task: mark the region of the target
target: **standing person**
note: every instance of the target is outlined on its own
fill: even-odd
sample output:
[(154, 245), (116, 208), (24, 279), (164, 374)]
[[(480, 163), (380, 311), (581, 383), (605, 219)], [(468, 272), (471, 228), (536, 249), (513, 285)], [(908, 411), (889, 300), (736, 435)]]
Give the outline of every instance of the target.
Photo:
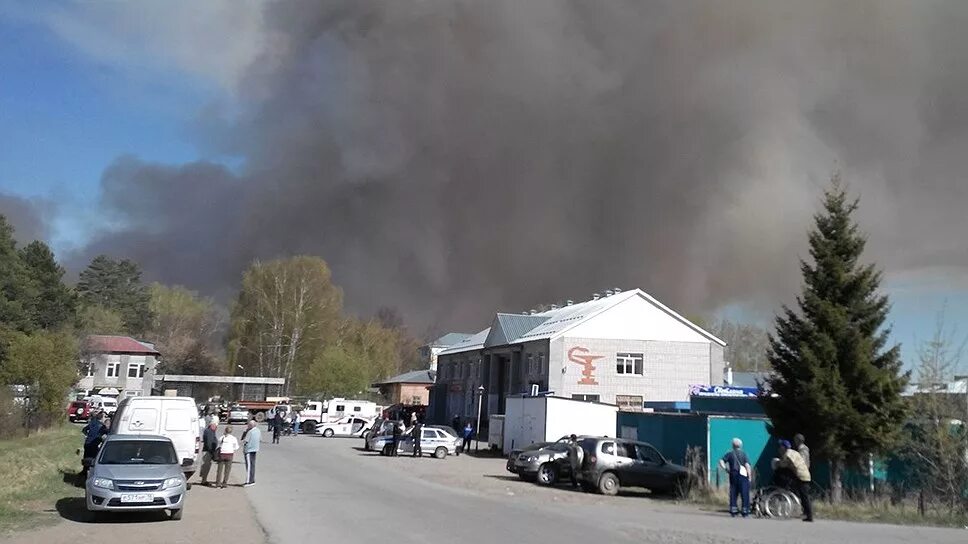
[(810, 449), (805, 443), (805, 439), (803, 435), (798, 433), (794, 437), (793, 444), (798, 453), (800, 454), (809, 470), (811, 465), (810, 462)]
[(239, 449), (239, 442), (233, 435), (233, 427), (230, 425), (225, 428), (223, 436), (219, 441), (217, 446), (218, 456), (218, 466), (216, 476), (215, 488), (225, 488), (230, 474), (235, 452)]
[(799, 452), (793, 449), (789, 441), (785, 440), (779, 440), (779, 458), (773, 460), (773, 470), (780, 469), (790, 470), (795, 475), (796, 479), (794, 483), (795, 490), (800, 498), (804, 516), (804, 521), (809, 522), (813, 522), (813, 512), (809, 493), (811, 478), (808, 466)]
[(259, 450), (261, 439), (261, 430), (259, 429), (255, 420), (250, 420), (248, 424), (249, 429), (243, 444), (243, 449), (246, 467), (246, 480), (243, 487), (249, 487), (255, 485), (256, 463), (256, 457)]
[(466, 453), (470, 452), (471, 440), (474, 434), (474, 430), (472, 425), (470, 421), (468, 421), (465, 426), (463, 430), (463, 439), (462, 450)]
[(299, 428), (300, 420), (298, 412), (296, 410), (292, 410), (291, 417), (291, 433), (293, 436), (297, 436), (299, 432)]
[(720, 467), (727, 471), (729, 478), (729, 499), (730, 515), (735, 518), (739, 513), (737, 502), (738, 497), (742, 497), (742, 517), (747, 518), (750, 512), (750, 501), (749, 497), (750, 479), (752, 471), (747, 454), (742, 449), (743, 444), (741, 439), (735, 437), (732, 441), (732, 450), (726, 453), (719, 462)]
[(280, 411), (276, 410), (273, 418), (272, 433), (272, 444), (278, 444), (283, 425), (283, 417)]
[(410, 422), (411, 427), (417, 424), (418, 420), (418, 417), (416, 411), (415, 411), (411, 413)]
[(89, 422), (82, 428), (82, 432), (85, 437), (83, 448), (82, 468), (81, 475), (85, 480), (90, 466), (83, 460), (93, 459), (96, 457), (104, 435), (107, 434), (107, 429), (101, 421), (101, 413), (97, 412), (92, 415)]
[(568, 458), (571, 474), (571, 482), (573, 487), (577, 488), (579, 484), (578, 477), (583, 460), (584, 450), (579, 446), (577, 435), (573, 434), (569, 436), (568, 451)]
[(402, 422), (394, 422), (392, 432), (392, 444), (390, 454), (390, 456), (398, 456), (398, 451), (399, 443), (402, 433)]
[(422, 437), (422, 425), (419, 421), (415, 419), (412, 427), (413, 449), (413, 457), (421, 457), (422, 455), (421, 441)]
[(213, 461), (217, 463), (219, 454), (219, 443), (217, 435), (217, 424), (211, 423), (205, 429), (203, 433), (203, 452), (202, 463), (200, 471), (201, 483), (204, 486), (209, 486), (208, 477)]

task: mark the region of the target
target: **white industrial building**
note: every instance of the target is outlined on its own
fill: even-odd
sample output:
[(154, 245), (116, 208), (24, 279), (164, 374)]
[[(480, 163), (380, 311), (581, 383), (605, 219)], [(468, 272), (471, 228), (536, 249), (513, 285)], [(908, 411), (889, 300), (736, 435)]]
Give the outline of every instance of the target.
[(641, 409), (645, 401), (687, 401), (692, 384), (722, 384), (725, 343), (639, 289), (623, 292), (615, 288), (588, 301), (522, 314), (497, 314), (489, 327), (438, 353), (437, 382), (433, 390), (431, 410), (437, 418), (459, 416), (470, 419), (477, 416), (477, 397), (484, 397), (484, 415), (505, 413), (505, 400), (508, 396), (530, 392), (535, 385), (539, 391), (552, 391), (555, 396), (615, 404), (624, 409)]

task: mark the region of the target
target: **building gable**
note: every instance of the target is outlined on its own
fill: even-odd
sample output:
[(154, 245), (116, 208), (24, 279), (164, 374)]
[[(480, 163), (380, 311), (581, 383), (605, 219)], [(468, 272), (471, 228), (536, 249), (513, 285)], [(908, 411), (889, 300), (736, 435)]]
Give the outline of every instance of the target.
[(604, 310), (558, 332), (557, 336), (579, 338), (600, 339), (619, 338), (633, 340), (710, 343), (725, 345), (724, 342), (643, 293), (637, 293), (638, 296), (631, 296)]

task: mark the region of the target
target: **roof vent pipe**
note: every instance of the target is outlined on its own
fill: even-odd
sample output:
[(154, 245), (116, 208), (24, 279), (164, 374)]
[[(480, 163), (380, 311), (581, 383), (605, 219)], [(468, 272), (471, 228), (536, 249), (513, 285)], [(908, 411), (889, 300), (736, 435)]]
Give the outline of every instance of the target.
[(612, 290), (614, 294), (618, 294), (622, 292), (622, 289), (617, 287), (614, 287)]
[(605, 296), (607, 297), (612, 296), (613, 292), (611, 289), (606, 289), (605, 292)]
[(594, 293), (592, 296), (592, 300), (599, 300), (601, 297), (599, 293)]
[(565, 304), (566, 306), (570, 306), (574, 304), (573, 300), (569, 300), (571, 299), (567, 300), (566, 299)]

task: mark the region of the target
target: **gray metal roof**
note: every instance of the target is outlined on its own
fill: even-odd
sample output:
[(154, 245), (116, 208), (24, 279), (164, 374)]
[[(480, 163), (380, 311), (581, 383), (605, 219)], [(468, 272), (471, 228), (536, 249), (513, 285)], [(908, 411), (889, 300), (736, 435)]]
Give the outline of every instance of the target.
[(459, 343), (474, 335), (471, 333), (464, 333), (450, 332), (431, 342), (428, 346), (435, 347), (442, 347), (447, 348)]
[(475, 350), (483, 348), (486, 339), (490, 331), (489, 327), (442, 351), (439, 355), (444, 355), (454, 353), (458, 353)]
[(401, 374), (373, 384), (374, 386), (394, 384), (405, 384), (433, 384), (435, 381), (435, 373), (429, 370), (416, 370)]
[(490, 332), (484, 343), (484, 347), (490, 347), (507, 345), (544, 322), (550, 318), (545, 315), (530, 315), (498, 313), (495, 318), (490, 329)]

